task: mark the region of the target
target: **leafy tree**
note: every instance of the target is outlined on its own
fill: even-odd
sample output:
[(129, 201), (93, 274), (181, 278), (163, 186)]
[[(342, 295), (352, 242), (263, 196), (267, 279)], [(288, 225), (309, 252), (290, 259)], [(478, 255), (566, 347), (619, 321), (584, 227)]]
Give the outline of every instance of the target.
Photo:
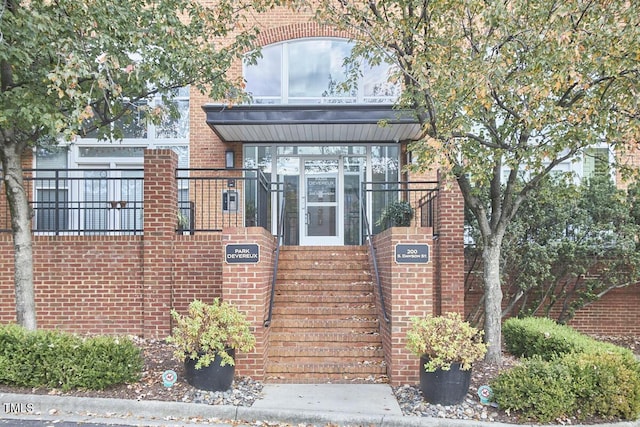
[[(501, 265), (505, 301), (503, 315), (544, 315), (565, 323), (575, 316), (576, 311), (598, 300), (614, 289), (636, 285), (640, 280), (640, 249), (636, 241), (640, 233), (640, 224), (633, 215), (638, 202), (629, 198), (624, 190), (617, 189), (608, 176), (595, 176), (579, 185), (573, 184), (571, 175), (545, 178), (534, 197), (525, 200), (509, 227), (504, 237)], [(474, 318), (480, 318), (483, 312), (479, 306)], [(636, 194), (634, 185), (628, 194)]]
[[(214, 99), (228, 99), (240, 82), (231, 81), (226, 74), (232, 63), (251, 47), (256, 31), (249, 21), (251, 7), (269, 7), (250, 0), (219, 0), (206, 7), (195, 0), (132, 0), (125, 2), (102, 0), (5, 0), (0, 7), (0, 158), (2, 162), (2, 176), (10, 210), (15, 252), (15, 292), (18, 323), (30, 329), (36, 329), (33, 277), (30, 213), (22, 176), (21, 155), (33, 147), (97, 131), (102, 138), (118, 138), (122, 131), (108, 124), (118, 121), (130, 122), (139, 102), (157, 93), (166, 95), (176, 88), (190, 86), (207, 93)], [(144, 112), (149, 119), (158, 121), (171, 111), (154, 110)]]
[[(358, 45), (353, 54), (367, 57), (371, 62), (389, 60), (397, 66), (396, 78), (405, 85), (398, 105), (415, 109), (424, 124), (425, 137), (410, 147), (417, 170), (443, 165), (457, 180), (467, 206), (476, 218), (481, 233), (485, 299), (485, 338), (490, 346), (485, 360), (493, 363), (501, 361), (501, 300), (500, 264), (502, 243), (508, 226), (526, 198), (557, 165), (582, 154), (584, 149), (598, 143), (611, 144), (621, 156), (627, 141), (637, 140), (640, 117), (638, 111), (640, 44), (640, 3), (626, 0), (464, 0), (369, 0), (323, 0), (317, 9), (319, 21), (336, 25), (352, 33)], [(488, 189), (490, 203), (485, 205), (479, 196), (479, 189)], [(519, 186), (519, 173), (525, 183)]]

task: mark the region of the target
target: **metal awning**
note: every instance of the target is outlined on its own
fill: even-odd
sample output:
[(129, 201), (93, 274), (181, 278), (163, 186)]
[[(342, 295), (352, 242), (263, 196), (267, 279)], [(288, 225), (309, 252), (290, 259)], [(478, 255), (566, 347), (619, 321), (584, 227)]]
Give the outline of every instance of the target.
[(302, 143), (311, 142), (315, 143), (336, 142), (342, 143), (363, 142), (399, 142), (419, 139), (422, 131), (416, 113), (412, 111), (395, 109), (390, 105), (323, 104), (313, 105), (239, 105), (231, 107), (219, 104), (207, 104), (202, 107), (206, 114), (206, 122), (224, 142), (281, 142)]

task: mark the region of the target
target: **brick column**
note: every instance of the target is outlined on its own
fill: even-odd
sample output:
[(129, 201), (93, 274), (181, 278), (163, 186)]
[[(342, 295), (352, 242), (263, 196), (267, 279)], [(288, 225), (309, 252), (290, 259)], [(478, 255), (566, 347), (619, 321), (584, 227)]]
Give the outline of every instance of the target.
[(264, 328), (264, 321), (268, 312), (274, 261), (275, 239), (270, 232), (260, 227), (250, 227), (248, 228), (228, 228), (223, 230), (223, 256), (226, 245), (235, 244), (257, 244), (259, 248), (259, 263), (223, 263), (222, 300), (236, 306), (246, 317), (256, 338), (256, 348), (252, 353), (236, 353), (236, 376), (248, 376), (258, 380), (264, 380), (269, 328)]
[(173, 246), (177, 221), (177, 185), (175, 177), (175, 170), (177, 166), (177, 155), (171, 150), (144, 150), (144, 224), (143, 247), (143, 332), (145, 337), (161, 338), (170, 335), (171, 288), (172, 284)]
[(458, 312), (464, 316), (464, 199), (456, 182), (444, 182), (440, 180), (441, 184), (437, 202), (437, 219), (436, 232), (438, 236), (436, 243), (436, 314), (442, 314), (448, 312)]
[[(392, 385), (413, 384), (419, 382), (419, 359), (406, 349), (406, 336), (412, 317), (421, 317), (433, 314), (434, 300), (434, 262), (432, 258), (428, 263), (396, 263), (395, 258), (395, 245), (400, 244), (428, 244), (433, 252), (432, 228), (404, 227), (393, 227), (374, 237), (387, 313), (391, 321), (388, 325), (380, 316), (381, 331), (388, 375)], [(376, 298), (380, 307), (378, 293), (376, 288)]]

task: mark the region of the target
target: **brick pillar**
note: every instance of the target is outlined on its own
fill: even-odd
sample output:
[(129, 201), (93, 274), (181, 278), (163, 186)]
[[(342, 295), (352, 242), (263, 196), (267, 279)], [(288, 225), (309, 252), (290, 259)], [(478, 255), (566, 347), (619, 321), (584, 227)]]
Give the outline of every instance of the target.
[(175, 170), (177, 166), (177, 155), (171, 150), (144, 150), (144, 224), (143, 247), (143, 332), (145, 337), (160, 338), (168, 336), (170, 332), (170, 320), (173, 255), (173, 245), (176, 233), (177, 217), (177, 185), (175, 177)]
[(441, 182), (437, 203), (437, 219), (436, 232), (438, 236), (436, 243), (436, 304), (435, 308), (436, 314), (442, 314), (448, 312), (458, 312), (464, 316), (464, 199), (456, 182)]
[[(433, 314), (434, 300), (434, 263), (433, 258), (427, 263), (396, 263), (395, 258), (395, 248), (397, 244), (428, 244), (432, 253), (432, 229), (419, 227), (396, 227), (385, 230), (374, 238), (386, 307), (390, 321), (388, 325), (380, 316), (381, 332), (387, 365), (387, 372), (392, 385), (413, 384), (419, 382), (419, 359), (406, 349), (406, 336), (412, 317), (421, 317)], [(377, 304), (380, 308), (378, 293), (376, 289)]]
[(258, 380), (264, 380), (269, 328), (264, 328), (264, 321), (268, 312), (274, 261), (275, 239), (270, 232), (260, 227), (251, 227), (247, 228), (228, 228), (223, 230), (223, 257), (227, 245), (244, 244), (257, 244), (259, 248), (259, 263), (233, 263), (223, 262), (222, 300), (236, 306), (246, 317), (256, 338), (256, 348), (252, 353), (236, 353), (236, 376), (248, 376)]

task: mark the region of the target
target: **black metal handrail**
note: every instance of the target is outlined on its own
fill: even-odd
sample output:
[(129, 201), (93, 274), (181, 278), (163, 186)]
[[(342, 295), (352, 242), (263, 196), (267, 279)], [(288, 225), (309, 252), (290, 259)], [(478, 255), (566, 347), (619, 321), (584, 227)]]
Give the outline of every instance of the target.
[(284, 214), (286, 206), (286, 197), (282, 197), (281, 207), (279, 213), (277, 236), (276, 235), (277, 240), (275, 252), (275, 257), (272, 278), (270, 297), (269, 308), (267, 318), (264, 322), (264, 327), (269, 327), (271, 322), (274, 302), (276, 284), (280, 250), (284, 240)]
[(372, 261), (377, 288), (379, 294), (381, 310), (382, 310), (383, 317), (386, 323), (390, 323), (390, 319), (387, 314), (384, 296), (377, 261), (377, 256), (374, 244), (373, 243), (372, 235), (369, 223), (367, 217), (366, 208), (361, 197), (360, 203), (362, 214), (364, 221), (364, 225), (365, 237), (368, 241), (369, 249), (372, 259)]

